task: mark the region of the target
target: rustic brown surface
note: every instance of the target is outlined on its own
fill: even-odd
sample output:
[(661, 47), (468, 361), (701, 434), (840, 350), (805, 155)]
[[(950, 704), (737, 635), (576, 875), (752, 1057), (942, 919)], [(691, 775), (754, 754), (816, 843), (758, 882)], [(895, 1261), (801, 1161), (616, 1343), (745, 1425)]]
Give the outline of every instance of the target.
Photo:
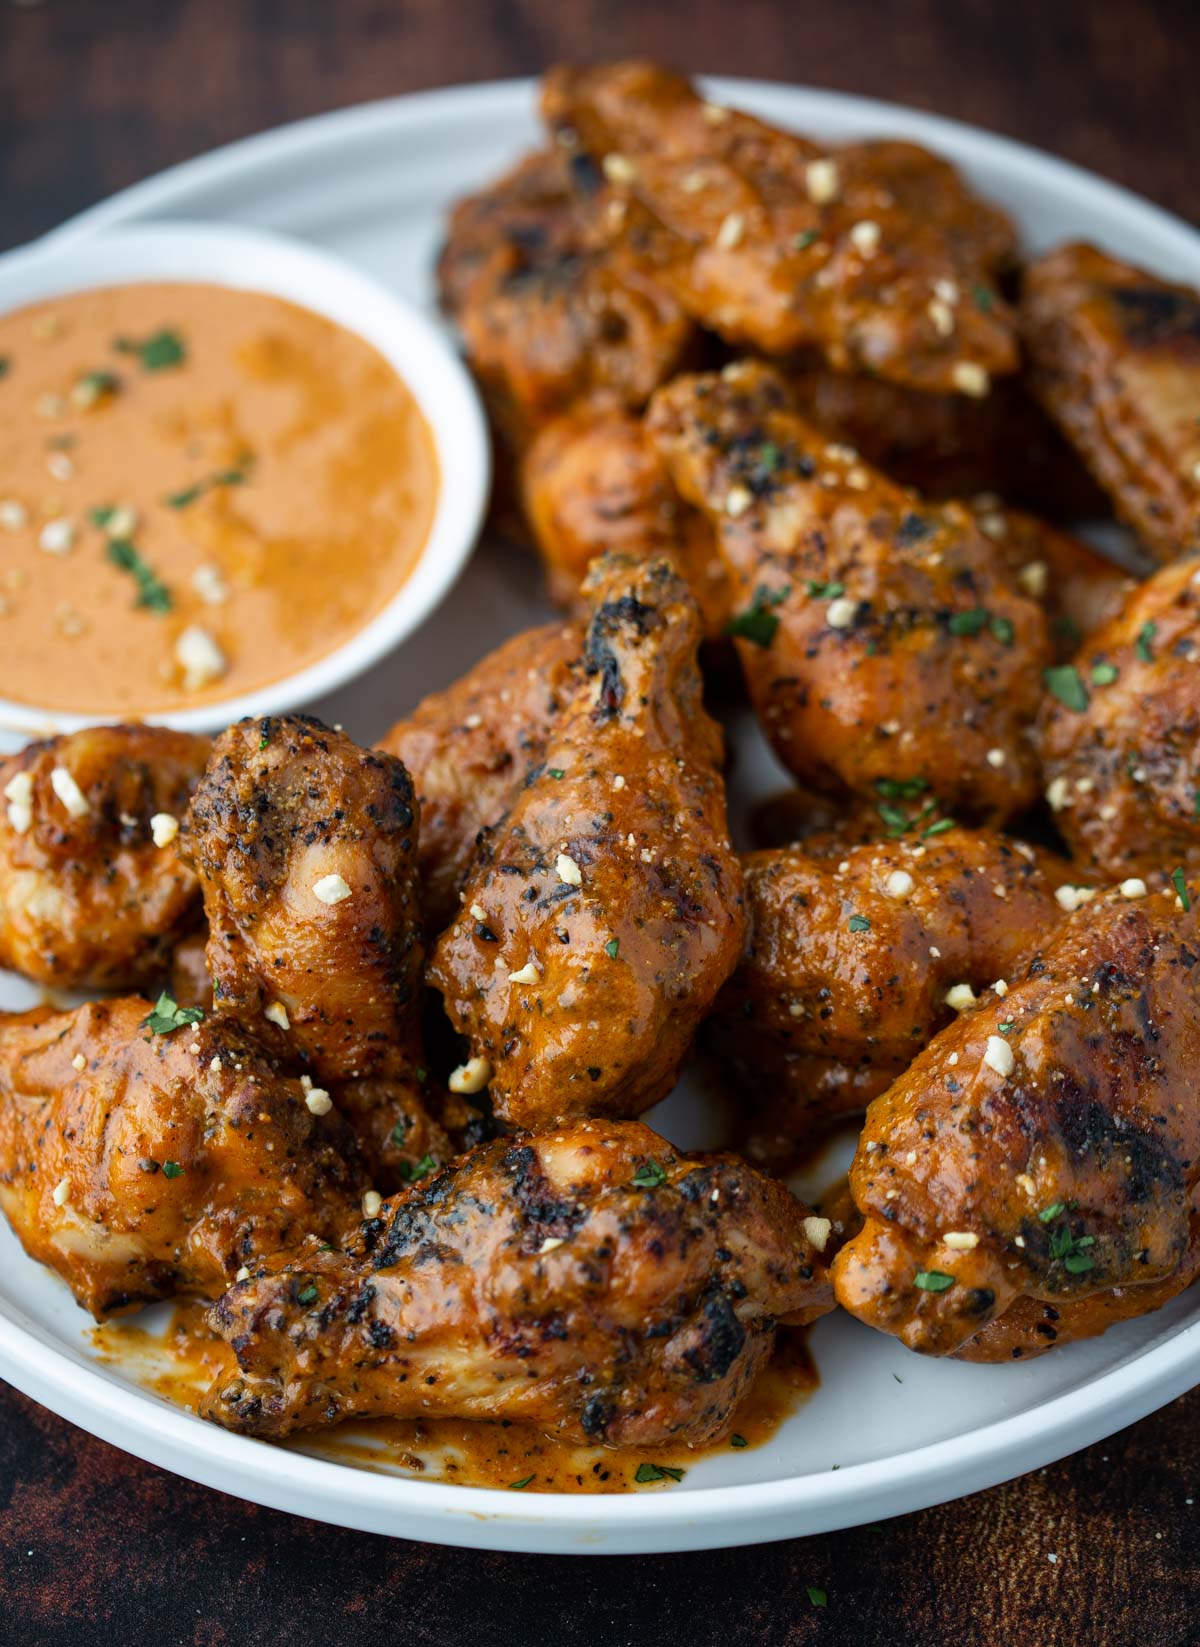
[[(1200, 1638), (1200, 1391), (1074, 1459), (969, 1500), (869, 1529), (737, 1552), (582, 1562), (460, 1553), (338, 1531), (241, 1504), (132, 1461), (0, 1386), (0, 1645), (109, 1642), (334, 1644), (382, 1639), (417, 1647), (680, 1640), (760, 1647), (826, 1641), (1040, 1647), (1184, 1647)], [(1200, 100), (1195, 96), (1200, 10), (1186, 0), (500, 0), (244, 0), (54, 0), (35, 6), (0, 5), (0, 245), (15, 244), (145, 173), (249, 132), (337, 105), (436, 84), (528, 72), (560, 56), (646, 52), (696, 67), (790, 79), (905, 101), (1015, 135), (1098, 169), (1188, 217), (1200, 220)], [(812, 1608), (808, 1585), (828, 1591), (827, 1609)]]

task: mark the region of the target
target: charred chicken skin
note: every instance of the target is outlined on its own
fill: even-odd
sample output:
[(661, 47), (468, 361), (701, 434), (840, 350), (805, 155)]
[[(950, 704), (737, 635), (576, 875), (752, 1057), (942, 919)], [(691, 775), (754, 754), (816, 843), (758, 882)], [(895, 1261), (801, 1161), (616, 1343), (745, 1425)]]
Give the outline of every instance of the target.
[(543, 112), (561, 142), (590, 157), (604, 174), (606, 189), (588, 196), (593, 224), (668, 288), (688, 314), (732, 343), (778, 356), (815, 346), (835, 369), (867, 371), (928, 390), (986, 395), (992, 375), (1012, 372), (1018, 363), (1013, 319), (995, 284), (1015, 256), (1014, 230), (1003, 214), (972, 196), (952, 166), (913, 144), (875, 141), (831, 151), (741, 113), (706, 102), (685, 78), (646, 63), (628, 62), (583, 69), (554, 68), (543, 81)]
[(1196, 409), (1200, 401), (1200, 294), (1194, 288), (1171, 284), (1085, 244), (1069, 244), (1039, 259), (1026, 272), (1021, 320), (1030, 362), (1030, 387), (1078, 451), (1123, 518), (1135, 531), (1148, 551), (1161, 563), (1200, 550), (1200, 430)]
[(335, 1114), (313, 1114), (300, 1080), (289, 1076), (237, 1026), (219, 1018), (175, 1024), (142, 998), (121, 998), (92, 1003), (67, 1013), (44, 1009), (0, 1019), (0, 1204), (27, 1252), (63, 1277), (79, 1303), (99, 1318), (172, 1296), (219, 1297), (243, 1267), (306, 1237), (338, 1241), (359, 1216), (353, 1142)]
[(696, 657), (700, 633), (697, 608), (680, 577), (665, 560), (631, 564), (616, 557), (599, 562), (586, 590), (594, 608), (584, 651), (586, 679), (547, 741), (543, 764), (484, 843), (464, 889), (462, 908), (434, 949), (429, 974), (479, 1070), (487, 1070), (497, 1115), (527, 1128), (572, 1115), (635, 1115), (662, 1098), (673, 1084), (696, 1028), (736, 962), (743, 934), (741, 873), (728, 837), (719, 730), (703, 709)]
[(753, 853), (744, 860), (748, 921), (744, 956), (721, 996), (708, 1032), (738, 1078), (736, 1091), (754, 1095), (749, 1120), (750, 1157), (777, 1167), (786, 1165), (812, 1136), (882, 1092), (940, 1030), (994, 984), (1003, 992), (1064, 915), (1055, 890), (1072, 879), (1071, 866), (1047, 853), (990, 832), (952, 828), (923, 842), (918, 828), (910, 837), (850, 846), (840, 837), (818, 837), (797, 848)]
[[(837, 1300), (855, 1316), (924, 1353), (942, 1355), (964, 1350), (977, 1357), (1050, 1346), (1058, 1329), (1034, 1307), (1048, 1305), (1068, 1318), (1073, 1336), (1101, 1329), (1114, 1315), (1157, 1306), (1176, 1280), (1181, 1287), (1192, 1274), (1193, 1208), (1200, 1171), (1200, 1109), (1195, 1094), (1200, 946), (1195, 889), (1136, 896), (1114, 890), (1069, 916), (1003, 999), (990, 998), (939, 1034), (901, 1077), (871, 1104), (851, 1173), (851, 1190), (866, 1223), (834, 1260)], [(1003, 1324), (1011, 1308), (1020, 1308), (1014, 1332), (1034, 1342), (1017, 1342)]]
[(733, 627), (752, 702), (777, 754), (803, 784), (875, 796), (879, 784), (923, 784), (957, 815), (986, 823), (1003, 822), (1032, 800), (1038, 779), (1030, 727), (1039, 705), (1041, 672), (1050, 655), (1045, 615), (1038, 603), (1018, 588), (996, 547), (965, 506), (924, 504), (824, 439), (792, 412), (783, 382), (766, 366), (745, 362), (716, 375), (677, 379), (654, 398), (648, 425), (685, 500), (703, 509), (715, 527), (738, 607)]
[(166, 974), (174, 945), (200, 919), (200, 895), (195, 875), (180, 861), (173, 842), (208, 753), (208, 739), (162, 729), (135, 725), (94, 728), (32, 744), (0, 765), (0, 965), (54, 987), (112, 988), (156, 982)]
[(427, 933), (437, 935), (460, 908), (460, 894), (483, 831), (496, 824), (512, 804), (531, 772), (542, 764), (550, 733), (582, 676), (583, 631), (581, 626), (559, 622), (518, 634), (491, 653), (452, 686), (423, 700), (409, 718), (394, 725), (379, 747), (402, 760), (417, 790), (420, 814), (417, 860), (418, 895)]
[(1114, 879), (1133, 876), (1159, 882), (1179, 865), (1192, 872), (1200, 867), (1200, 562), (1191, 558), (1166, 567), (1130, 595), (1120, 613), (1091, 637), (1073, 665), (1050, 678), (1054, 691), (1045, 699), (1040, 732), (1046, 794), (1071, 853), (1089, 870)]
[(239, 1375), (218, 1380), (205, 1402), (205, 1415), (244, 1434), (273, 1437), (355, 1416), (450, 1416), (528, 1420), (569, 1442), (644, 1445), (673, 1438), (699, 1442), (718, 1434), (771, 1349), (777, 1320), (808, 1321), (831, 1307), (830, 1290), (819, 1251), (829, 1232), (828, 1221), (811, 1219), (785, 1188), (729, 1156), (685, 1157), (642, 1124), (593, 1121), (482, 1147), (384, 1206), (344, 1253), (310, 1242), (289, 1257), (259, 1265), (211, 1311), (211, 1322), (237, 1354)]
[(493, 419), (518, 451), (543, 423), (585, 396), (599, 394), (617, 406), (643, 406), (653, 390), (684, 363), (696, 331), (673, 296), (620, 247), (608, 248), (590, 237), (570, 182), (572, 169), (585, 192), (599, 181), (583, 156), (577, 166), (559, 148), (531, 154), (491, 187), (458, 203), (437, 268), (442, 305), (461, 330), (470, 363), (484, 390)]

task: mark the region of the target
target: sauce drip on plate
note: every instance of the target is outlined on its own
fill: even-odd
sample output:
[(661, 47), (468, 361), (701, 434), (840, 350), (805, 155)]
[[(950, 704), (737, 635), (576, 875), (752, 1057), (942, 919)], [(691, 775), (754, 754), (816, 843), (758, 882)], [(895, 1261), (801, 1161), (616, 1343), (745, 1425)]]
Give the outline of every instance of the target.
[(60, 710), (119, 716), (189, 707), (262, 687), (306, 667), (344, 644), (387, 604), (413, 570), (431, 526), (439, 485), (435, 444), (411, 393), (392, 367), (364, 340), (322, 316), (269, 295), (206, 284), (134, 284), (73, 294), (0, 316), (0, 698)]

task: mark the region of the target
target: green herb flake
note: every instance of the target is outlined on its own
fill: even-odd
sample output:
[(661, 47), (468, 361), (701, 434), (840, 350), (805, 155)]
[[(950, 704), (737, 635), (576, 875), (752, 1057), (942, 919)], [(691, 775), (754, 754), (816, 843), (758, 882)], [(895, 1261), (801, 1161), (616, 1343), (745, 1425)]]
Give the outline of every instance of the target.
[(979, 634), (989, 623), (990, 615), (986, 608), (977, 607), (970, 610), (952, 613), (948, 621), (948, 628), (950, 633), (956, 636), (973, 636)]
[(806, 1587), (810, 1602), (814, 1608), (826, 1608), (828, 1601), (827, 1592), (822, 1588), (810, 1585)]
[(758, 466), (761, 470), (768, 474), (773, 472), (780, 466), (782, 455), (777, 444), (767, 441), (760, 447), (757, 460)]
[(101, 400), (116, 393), (120, 386), (120, 380), (112, 372), (103, 369), (87, 372), (75, 381), (70, 396), (77, 406), (84, 408), (92, 406)]
[(1001, 644), (1005, 646), (1010, 646), (1014, 643), (1015, 633), (1014, 625), (1008, 618), (1001, 616), (991, 616), (989, 620), (989, 629), (994, 638)]
[(1177, 867), (1171, 872), (1170, 879), (1174, 886), (1184, 912), (1190, 911), (1191, 901), (1182, 867)]
[(997, 1027), (1000, 1034), (1009, 1035), (1015, 1026), (1014, 1020), (1007, 1020), (999, 1023)]
[(1193, 813), (1196, 818), (1200, 820), (1200, 788), (1193, 789)]
[(525, 1477), (508, 1484), (508, 1490), (520, 1491), (529, 1486), (535, 1479), (535, 1475), (531, 1474)]
[(6, 376), (11, 368), (11, 357), (0, 357), (0, 379)]
[(866, 917), (857, 913), (851, 915), (848, 924), (848, 930), (853, 933), (861, 932), (870, 930), (871, 926), (870, 920)]
[(402, 1179), (409, 1184), (414, 1184), (426, 1176), (435, 1169), (436, 1163), (431, 1155), (427, 1153), (416, 1164), (405, 1162), (400, 1163), (397, 1170)]
[(615, 937), (607, 941), (604, 946), (605, 953), (609, 958), (616, 959), (619, 953), (619, 940)]
[(920, 777), (900, 780), (888, 779), (875, 780), (875, 788), (877, 793), (887, 799), (915, 799), (928, 789), (928, 781)]
[(1076, 1274), (1086, 1273), (1095, 1267), (1094, 1262), (1086, 1253), (1073, 1252), (1066, 1255), (1063, 1260), (1064, 1267), (1069, 1273)]
[(1149, 663), (1154, 660), (1153, 644), (1157, 631), (1157, 623), (1148, 620), (1142, 627), (1138, 634), (1135, 644), (1135, 651), (1137, 656), (1142, 662)]
[(656, 1160), (652, 1160), (639, 1167), (633, 1176), (631, 1182), (636, 1187), (644, 1189), (651, 1189), (659, 1187), (666, 1181), (667, 1175), (663, 1167)]
[(679, 1467), (645, 1462), (638, 1465), (634, 1475), (635, 1482), (639, 1484), (648, 1484), (668, 1480), (679, 1482), (684, 1478), (685, 1470)]
[(921, 1290), (936, 1294), (947, 1290), (956, 1283), (954, 1277), (943, 1272), (920, 1270), (915, 1273), (914, 1284)]
[(818, 239), (817, 231), (810, 229), (797, 234), (791, 239), (792, 250), (800, 251), (805, 250)]
[(956, 827), (956, 820), (948, 817), (935, 821), (921, 831), (921, 839), (929, 839), (944, 833)]
[(221, 470), (201, 478), (190, 486), (165, 496), (162, 500), (167, 507), (179, 509), (189, 506), (207, 493), (218, 488), (244, 484), (249, 479), (248, 470), (249, 458), (245, 466)]
[(155, 1034), (170, 1034), (183, 1027), (203, 1022), (205, 1015), (203, 1009), (196, 1007), (180, 1007), (168, 991), (162, 991), (152, 1012), (141, 1022)]
[(806, 584), (806, 592), (810, 598), (821, 600), (832, 600), (838, 598), (844, 594), (844, 584), (840, 582), (821, 582), (810, 579)]
[(558, 768), (548, 768), (548, 776), (555, 780), (561, 780), (565, 777), (565, 773), (564, 769)]
[(903, 811), (887, 803), (882, 802), (877, 805), (877, 811), (881, 819), (887, 827), (886, 831), (888, 838), (895, 839), (907, 832), (910, 825), (910, 819)]
[(102, 530), (106, 528), (117, 512), (115, 506), (96, 506), (89, 510), (89, 519), (93, 525)]
[(790, 592), (787, 587), (772, 591), (761, 585), (755, 593), (751, 606), (743, 612), (736, 615), (725, 625), (724, 633), (742, 638), (764, 648), (769, 647), (778, 628), (779, 620), (771, 609), (781, 604)]
[(297, 1302), (304, 1305), (308, 1305), (316, 1302), (318, 1297), (318, 1288), (311, 1282), (296, 1293)]
[(735, 1432), (730, 1435), (730, 1446), (736, 1449), (745, 1449), (749, 1444), (746, 1438), (739, 1433)]
[(1066, 1210), (1066, 1202), (1056, 1202), (1041, 1210), (1038, 1215), (1040, 1221), (1044, 1223), (1050, 1223)]
[(113, 343), (114, 349), (121, 353), (135, 355), (144, 370), (155, 371), (180, 365), (186, 359), (186, 348), (180, 335), (172, 329), (164, 327), (142, 340), (118, 338)]
[(163, 615), (172, 609), (173, 599), (170, 591), (141, 555), (131, 540), (123, 538), (113, 538), (107, 545), (108, 559), (116, 566), (134, 577), (138, 590), (136, 605)]
[(164, 1177), (170, 1180), (176, 1179), (184, 1175), (184, 1169), (181, 1164), (173, 1160), (169, 1160), (164, 1163), (162, 1170)]
[(1043, 676), (1045, 686), (1054, 698), (1070, 710), (1081, 713), (1088, 708), (1089, 696), (1085, 685), (1075, 665), (1062, 665), (1044, 669)]
[(395, 1124), (390, 1134), (390, 1142), (394, 1147), (401, 1148), (407, 1135), (409, 1124), (406, 1118), (402, 1117)]
[(1091, 672), (1091, 681), (1094, 686), (1101, 687), (1115, 683), (1119, 676), (1119, 668), (1111, 663), (1100, 662), (1093, 665)]

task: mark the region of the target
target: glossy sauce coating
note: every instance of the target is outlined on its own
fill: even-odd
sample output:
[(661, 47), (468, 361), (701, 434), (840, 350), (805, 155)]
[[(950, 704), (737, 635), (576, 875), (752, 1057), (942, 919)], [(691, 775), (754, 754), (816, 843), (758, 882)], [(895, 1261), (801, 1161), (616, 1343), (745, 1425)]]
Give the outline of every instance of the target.
[(263, 294), (208, 284), (142, 284), (77, 293), (0, 317), (0, 528), (4, 565), (0, 611), (0, 696), (37, 706), (117, 715), (190, 707), (268, 684), (313, 663), (348, 640), (395, 595), (417, 562), (433, 517), (440, 479), (432, 437), (408, 388), (369, 343), (313, 312)]

